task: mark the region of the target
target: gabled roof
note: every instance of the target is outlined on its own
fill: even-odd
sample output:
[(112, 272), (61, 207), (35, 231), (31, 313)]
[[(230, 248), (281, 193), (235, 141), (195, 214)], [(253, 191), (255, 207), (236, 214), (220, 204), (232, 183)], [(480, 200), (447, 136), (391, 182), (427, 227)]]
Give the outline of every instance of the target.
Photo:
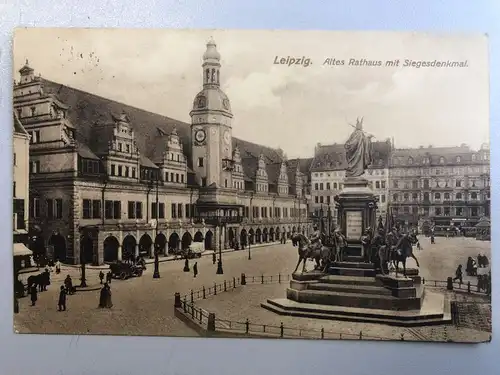
[[(92, 152), (96, 153), (92, 132), (94, 125), (113, 122), (112, 113), (126, 113), (132, 127), (135, 131), (137, 146), (142, 155), (148, 159), (158, 162), (162, 159), (166, 144), (166, 139), (161, 134), (169, 135), (175, 126), (186, 154), (189, 171), (192, 167), (191, 152), (191, 135), (190, 124), (128, 105), (48, 80), (42, 79), (43, 88), (45, 93), (55, 95), (63, 103), (69, 107), (68, 116), (75, 127), (76, 139), (82, 143), (86, 144)], [(283, 160), (282, 154), (279, 150), (249, 142), (233, 137), (233, 147), (239, 145), (245, 177), (254, 181), (257, 159), (260, 154), (264, 155), (266, 164), (278, 163)]]
[[(489, 154), (489, 150), (484, 150), (476, 151), (464, 144), (460, 146), (446, 147), (423, 147), (408, 149), (395, 149), (392, 153), (391, 166), (403, 166), (407, 165), (422, 164), (425, 158), (429, 158), (429, 165), (440, 165), (441, 156), (444, 159), (445, 164), (461, 165), (470, 164), (484, 164), (485, 160), (480, 157), (481, 153), (485, 153)], [(473, 155), (476, 155), (475, 160), (473, 160)]]
[(14, 111), (13, 114), (13, 132), (25, 135), (29, 135), (20, 121), (16, 113)]

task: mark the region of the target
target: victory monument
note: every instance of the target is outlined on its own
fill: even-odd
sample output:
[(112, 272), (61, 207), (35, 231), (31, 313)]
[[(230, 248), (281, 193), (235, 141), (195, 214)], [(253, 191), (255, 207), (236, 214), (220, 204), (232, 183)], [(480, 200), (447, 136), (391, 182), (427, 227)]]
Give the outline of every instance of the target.
[[(426, 292), (417, 268), (399, 269), (399, 261), (405, 265), (408, 257), (416, 259), (412, 253), (412, 245), (418, 240), (410, 234), (404, 234), (393, 228), (389, 214), (384, 225), (376, 220), (377, 198), (363, 175), (372, 162), (372, 135), (363, 132), (363, 119), (357, 121), (353, 132), (345, 144), (347, 164), (343, 189), (335, 199), (338, 216), (337, 229), (333, 232), (330, 227), (322, 236), (322, 244), (314, 245), (304, 236), (298, 234), (295, 238), (299, 248), (299, 259), (316, 258), (317, 267), (313, 270), (293, 273), (285, 298), (268, 300), (260, 306), (278, 314), (301, 317), (368, 322), (404, 326), (443, 324), (451, 321), (449, 305), (443, 294), (427, 291)], [(396, 266), (395, 271), (389, 271), (391, 263)]]

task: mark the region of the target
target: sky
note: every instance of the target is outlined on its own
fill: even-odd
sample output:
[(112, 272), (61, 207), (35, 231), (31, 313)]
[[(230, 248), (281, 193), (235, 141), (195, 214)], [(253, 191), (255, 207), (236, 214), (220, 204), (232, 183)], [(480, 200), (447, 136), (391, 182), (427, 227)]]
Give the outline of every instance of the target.
[[(202, 80), (201, 64), (206, 42), (213, 36), (221, 56), (221, 87), (230, 99), (233, 113), (233, 136), (268, 146), (282, 148), (288, 157), (311, 157), (316, 144), (342, 143), (346, 140), (357, 117), (364, 117), (364, 130), (374, 135), (376, 140), (394, 139), (395, 147), (452, 146), (465, 143), (476, 149), (489, 140), (488, 37), (481, 34), (431, 34), (404, 32), (291, 31), (221, 30), (53, 29), (17, 29), (14, 36), (14, 78), (27, 58), (32, 67), (45, 78), (108, 98), (187, 122), (195, 95), (201, 90)], [(467, 61), (466, 68), (418, 68), (401, 66), (405, 59), (420, 61)], [(310, 66), (275, 64), (275, 59), (288, 58), (310, 58)], [(381, 61), (383, 66), (349, 66), (350, 59)], [(344, 60), (344, 65), (323, 64), (328, 59)], [(400, 67), (385, 66), (386, 61), (400, 59)]]

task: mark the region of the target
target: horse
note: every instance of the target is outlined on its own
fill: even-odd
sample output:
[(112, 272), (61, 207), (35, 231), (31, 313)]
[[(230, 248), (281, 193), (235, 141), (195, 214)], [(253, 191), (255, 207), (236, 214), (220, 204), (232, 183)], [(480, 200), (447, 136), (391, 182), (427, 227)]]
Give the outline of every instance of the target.
[(406, 259), (410, 257), (414, 259), (419, 267), (419, 263), (417, 259), (413, 253), (413, 246), (416, 242), (414, 236), (407, 235), (403, 235), (398, 241), (398, 243), (393, 247), (392, 254), (392, 260), (394, 261), (396, 276), (397, 278), (399, 263), (400, 261), (403, 265), (403, 276), (407, 277), (406, 272)]
[(303, 262), (302, 273), (306, 272), (306, 260), (310, 258), (314, 259), (316, 263), (315, 269), (326, 268), (331, 252), (329, 248), (321, 245), (317, 247), (311, 247), (311, 243), (309, 239), (304, 235), (300, 233), (295, 233), (297, 234), (292, 235), (292, 242), (294, 246), (298, 245), (298, 250), (299, 258), (295, 269), (292, 273), (296, 272), (301, 262)]

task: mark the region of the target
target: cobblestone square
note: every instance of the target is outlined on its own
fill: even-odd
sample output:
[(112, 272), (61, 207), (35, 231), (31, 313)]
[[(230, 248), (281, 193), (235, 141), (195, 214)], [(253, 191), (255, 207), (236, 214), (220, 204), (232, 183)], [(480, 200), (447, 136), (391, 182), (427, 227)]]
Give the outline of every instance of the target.
[[(251, 249), (252, 260), (248, 260), (248, 250), (223, 253), (224, 275), (217, 275), (211, 256), (205, 256), (197, 260), (199, 273), (195, 279), (192, 272), (183, 272), (184, 261), (180, 260), (160, 263), (160, 279), (152, 279), (152, 264), (148, 264), (148, 268), (142, 277), (125, 280), (113, 280), (111, 286), (114, 306), (110, 309), (97, 309), (99, 291), (80, 292), (68, 297), (68, 311), (57, 312), (57, 293), (63, 279), (69, 274), (76, 283), (80, 275), (79, 268), (65, 266), (60, 275), (52, 274), (52, 282), (47, 291), (40, 293), (36, 306), (30, 307), (29, 297), (20, 299), (20, 313), (15, 315), (15, 329), (21, 333), (55, 333), (133, 335), (197, 336), (198, 334), (174, 315), (174, 293), (188, 294), (192, 290), (213, 287), (214, 283), (221, 284), (225, 279), (229, 282), (245, 273), (249, 280), (253, 275), (258, 281), (261, 275), (276, 275), (274, 282), (265, 284), (251, 283), (196, 302), (196, 306), (215, 313), (217, 318), (243, 322), (247, 319), (251, 322), (277, 327), (282, 321), (285, 326), (298, 331), (317, 330), (319, 339), (321, 327), (326, 333), (324, 338), (357, 338), (362, 330), (364, 339), (389, 339), (400, 340), (403, 334), (404, 340), (467, 341), (488, 341), (491, 330), (491, 304), (485, 302), (483, 296), (474, 298), (463, 293), (449, 293), (448, 298), (456, 300), (461, 305), (459, 326), (414, 328), (408, 329), (384, 325), (280, 316), (262, 308), (259, 304), (269, 298), (283, 298), (288, 284), (285, 278), (294, 267), (297, 259), (297, 249), (288, 243)], [(421, 275), (430, 280), (444, 280), (453, 273), (459, 263), (480, 252), (490, 257), (490, 243), (467, 238), (438, 238), (434, 246), (425, 238), (421, 238), (423, 250), (415, 252), (421, 264)], [(87, 269), (87, 278), (91, 284), (98, 284), (98, 269)], [(277, 283), (277, 274), (282, 275), (284, 281)], [(474, 278), (466, 278), (473, 283)]]

